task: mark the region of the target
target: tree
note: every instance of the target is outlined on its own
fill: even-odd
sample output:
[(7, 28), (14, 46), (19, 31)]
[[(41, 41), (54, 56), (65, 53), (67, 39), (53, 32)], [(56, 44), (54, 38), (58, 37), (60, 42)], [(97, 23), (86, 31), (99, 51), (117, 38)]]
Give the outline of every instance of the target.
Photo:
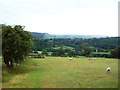
[(76, 51), (75, 50), (71, 50), (68, 52), (68, 56), (72, 57), (70, 56), (76, 56)]
[(93, 51), (93, 47), (89, 46), (90, 47), (86, 47), (84, 50), (84, 54), (85, 56), (89, 56), (89, 54)]
[(120, 59), (120, 46), (116, 47), (116, 48), (111, 50), (111, 57)]
[(0, 57), (2, 53), (2, 26), (0, 24)]
[(47, 50), (45, 49), (43, 50), (42, 51), (43, 56), (44, 55), (48, 55)]
[(24, 32), (24, 27), (20, 25), (11, 26), (9, 25), (2, 25), (2, 54), (4, 61), (4, 62), (8, 68), (14, 67), (13, 66), (13, 62), (17, 62), (22, 60), (28, 55), (30, 50), (32, 46), (32, 36), (29, 32), (25, 31)]
[(80, 46), (82, 50), (81, 52), (83, 52), (81, 54), (85, 56), (87, 56), (93, 51), (94, 47), (93, 47), (86, 42), (82, 42), (81, 41)]

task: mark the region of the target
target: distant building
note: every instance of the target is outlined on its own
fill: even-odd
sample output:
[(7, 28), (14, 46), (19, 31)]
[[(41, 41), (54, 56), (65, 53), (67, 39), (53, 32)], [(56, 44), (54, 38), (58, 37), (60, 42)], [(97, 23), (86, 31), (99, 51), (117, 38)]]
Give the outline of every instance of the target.
[(38, 52), (37, 51), (33, 51), (29, 53), (29, 56), (38, 56)]

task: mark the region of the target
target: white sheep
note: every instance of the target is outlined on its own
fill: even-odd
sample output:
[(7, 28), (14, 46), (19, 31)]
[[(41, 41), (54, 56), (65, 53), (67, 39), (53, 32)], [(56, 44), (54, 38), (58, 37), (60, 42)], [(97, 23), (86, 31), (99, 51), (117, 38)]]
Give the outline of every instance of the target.
[(96, 58), (89, 58), (89, 60), (96, 60)]
[(111, 68), (109, 67), (107, 67), (106, 71), (111, 72)]
[(69, 60), (72, 60), (72, 58), (69, 58)]
[(72, 57), (66, 57), (70, 60), (72, 60)]
[(67, 56), (68, 59), (71, 60), (72, 60), (72, 57)]
[(96, 60), (96, 58), (93, 58), (93, 60)]

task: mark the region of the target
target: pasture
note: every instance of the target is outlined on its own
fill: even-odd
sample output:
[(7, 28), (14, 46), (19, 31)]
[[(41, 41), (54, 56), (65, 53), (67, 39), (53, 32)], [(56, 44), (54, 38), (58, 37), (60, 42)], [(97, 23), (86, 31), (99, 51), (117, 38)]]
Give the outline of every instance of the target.
[[(117, 88), (118, 86), (118, 61), (117, 59), (99, 58), (95, 59), (97, 60), (90, 60), (86, 57), (72, 58), (72, 60), (70, 60), (66, 57), (47, 57), (42, 59), (34, 58), (29, 59), (23, 62), (18, 66), (11, 71), (8, 72), (5, 66), (3, 64), (3, 74), (2, 79), (3, 77), (2, 83), (2, 87), (5, 88)], [(106, 68), (109, 66), (110, 66), (112, 70), (111, 72), (106, 72)]]

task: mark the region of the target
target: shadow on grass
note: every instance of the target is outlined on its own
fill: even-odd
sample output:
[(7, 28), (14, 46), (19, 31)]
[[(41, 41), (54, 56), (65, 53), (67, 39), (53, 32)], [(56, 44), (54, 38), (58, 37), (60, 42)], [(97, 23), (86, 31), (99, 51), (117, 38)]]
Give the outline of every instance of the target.
[(28, 63), (27, 65), (23, 63), (19, 63), (21, 64), (17, 66), (15, 66), (12, 68), (11, 69), (7, 68), (5, 64), (2, 65), (2, 83), (8, 82), (17, 75), (20, 74), (24, 74), (22, 75), (27, 74), (36, 70), (37, 68), (37, 64), (35, 63)]

